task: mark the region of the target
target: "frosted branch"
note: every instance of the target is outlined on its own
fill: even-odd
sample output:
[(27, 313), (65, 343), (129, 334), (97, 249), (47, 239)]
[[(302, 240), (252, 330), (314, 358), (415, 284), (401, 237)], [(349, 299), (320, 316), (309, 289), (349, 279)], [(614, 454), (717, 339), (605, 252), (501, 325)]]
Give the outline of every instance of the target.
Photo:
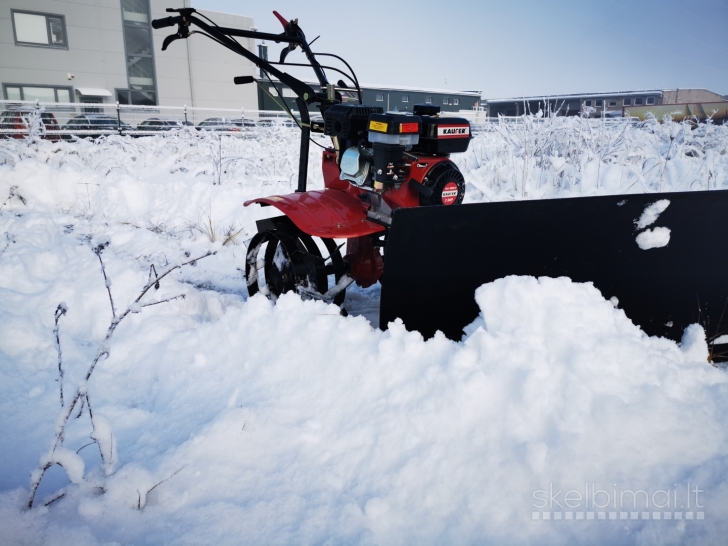
[(98, 244), (95, 248), (93, 248), (94, 253), (96, 254), (100, 262), (101, 268), (109, 298), (113, 317), (116, 317), (115, 307), (111, 291), (110, 289), (111, 283), (106, 273), (105, 269), (105, 265), (101, 256), (104, 249), (108, 246), (108, 242)]
[(57, 349), (58, 363), (59, 379), (58, 377), (60, 396), (60, 402), (62, 408), (64, 405), (64, 401), (63, 384), (64, 372), (62, 364), (62, 354), (59, 336), (59, 321), (60, 317), (66, 314), (68, 309), (65, 303), (61, 302), (58, 306), (54, 314), (55, 320), (54, 334), (56, 349)]
[(183, 293), (179, 295), (168, 298), (155, 302), (147, 303), (140, 306), (142, 308), (160, 304), (168, 302), (179, 299), (185, 299), (186, 296)]
[[(62, 448), (65, 436), (65, 429), (80, 399), (81, 403), (78, 413), (79, 418), (83, 412), (84, 406), (87, 407), (93, 430), (92, 439), (98, 444), (102, 460), (107, 472), (111, 472), (113, 461), (114, 444), (113, 435), (106, 424), (103, 428), (109, 433), (108, 444), (102, 436), (99, 418), (94, 416), (86, 389), (86, 385), (101, 357), (109, 355), (109, 344), (114, 332), (123, 319), (132, 312), (138, 312), (139, 308), (184, 298), (184, 295), (178, 295), (156, 302), (140, 304), (141, 299), (153, 287), (158, 288), (161, 280), (175, 270), (187, 265), (194, 265), (197, 261), (217, 253), (210, 250), (203, 255), (178, 264), (169, 268), (158, 276), (155, 269), (150, 269), (150, 278), (135, 301), (120, 315), (116, 315), (110, 288), (111, 284), (106, 275), (101, 253), (108, 243), (102, 243), (93, 248), (94, 253), (98, 256), (106, 284), (112, 309), (112, 320), (82, 383), (78, 386), (71, 403), (67, 406), (62, 405), (62, 409), (56, 419), (55, 434), (47, 455), (42, 458), (40, 466), (32, 472), (28, 508), (32, 508), (38, 488), (45, 473), (54, 464), (62, 464), (53, 457), (59, 449), (66, 454), (64, 460), (69, 460), (68, 451)], [(56, 327), (54, 331), (59, 358), (59, 371), (62, 372), (60, 345), (58, 334), (58, 320), (67, 310), (64, 304), (60, 304), (55, 313)], [(181, 469), (153, 487), (150, 491), (176, 474)], [(78, 452), (70, 452), (70, 454), (77, 456)], [(151, 278), (151, 271), (156, 275)], [(65, 468), (68, 474), (70, 469)]]
[(145, 507), (147, 498), (150, 493), (156, 488), (164, 483), (169, 480), (188, 466), (185, 465), (174, 472), (166, 478), (157, 483), (148, 490), (143, 494), (137, 489), (138, 497), (138, 504), (137, 509), (141, 510)]

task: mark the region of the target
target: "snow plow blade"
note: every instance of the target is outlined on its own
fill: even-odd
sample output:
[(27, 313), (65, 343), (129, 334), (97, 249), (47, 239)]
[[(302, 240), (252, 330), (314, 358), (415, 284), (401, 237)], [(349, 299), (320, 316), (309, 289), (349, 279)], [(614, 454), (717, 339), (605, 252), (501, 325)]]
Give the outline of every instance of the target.
[[(464, 328), (479, 315), (473, 292), (481, 285), (509, 275), (568, 277), (577, 282), (592, 282), (606, 299), (617, 297), (619, 308), (648, 334), (680, 340), (685, 326), (698, 322), (704, 326), (709, 340), (728, 329), (728, 311), (723, 315), (728, 297), (728, 191), (718, 191), (604, 196), (402, 209), (395, 211), (386, 247), (379, 325), (384, 329), (393, 320), (400, 317), (408, 329), (420, 331), (427, 339), (440, 329), (450, 339), (461, 340)], [(650, 224), (639, 229), (638, 221), (647, 207), (661, 200), (670, 200), (666, 209)], [(636, 236), (650, 229), (658, 233), (642, 236), (665, 243), (666, 228), (670, 229), (667, 246), (641, 249)]]

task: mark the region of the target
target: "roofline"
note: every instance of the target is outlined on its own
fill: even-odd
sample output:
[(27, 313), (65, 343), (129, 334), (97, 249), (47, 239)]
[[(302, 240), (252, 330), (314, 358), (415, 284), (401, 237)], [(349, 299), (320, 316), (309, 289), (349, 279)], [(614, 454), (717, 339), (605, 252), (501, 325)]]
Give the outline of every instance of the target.
[(555, 95), (544, 95), (494, 99), (482, 99), (489, 104), (503, 102), (517, 102), (543, 100), (553, 100), (581, 98), (603, 98), (617, 96), (629, 96), (653, 94), (663, 94), (664, 90), (642, 90), (638, 91), (619, 91), (595, 93), (582, 93)]
[(684, 91), (705, 91), (716, 94), (717, 95), (721, 95), (721, 93), (710, 90), (711, 89), (703, 88), (686, 87), (682, 88), (675, 88), (667, 89), (663, 90), (663, 92)]
[(453, 94), (477, 97), (478, 99), (482, 99), (482, 91), (464, 91), (448, 90), (432, 88), (424, 88), (405, 86), (377, 85), (375, 84), (361, 83), (359, 87), (371, 89), (391, 91), (406, 91), (443, 94)]
[[(482, 91), (461, 91), (423, 88), (399, 86), (386, 86), (364, 83), (360, 83), (361, 89), (388, 91), (403, 91), (427, 93), (437, 93), (437, 94), (466, 96), (482, 100)], [(320, 82), (311, 82), (309, 81), (305, 83), (313, 87), (318, 87)], [(272, 83), (281, 83), (280, 80), (272, 79)], [(349, 88), (348, 91), (356, 92), (356, 88)], [(268, 80), (262, 80), (263, 83)]]

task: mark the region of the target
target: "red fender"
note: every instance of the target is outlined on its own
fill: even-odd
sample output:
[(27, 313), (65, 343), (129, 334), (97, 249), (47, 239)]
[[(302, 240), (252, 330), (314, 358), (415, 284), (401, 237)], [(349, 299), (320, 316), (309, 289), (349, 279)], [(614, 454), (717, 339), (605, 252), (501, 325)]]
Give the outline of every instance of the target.
[(364, 236), (385, 231), (384, 227), (368, 220), (365, 211), (360, 200), (346, 192), (333, 189), (326, 189), (322, 191), (311, 191), (278, 196), (272, 196), (259, 198), (244, 202), (245, 207), (255, 203), (264, 203), (275, 207), (288, 216), (299, 229), (312, 236), (327, 238), (348, 238)]

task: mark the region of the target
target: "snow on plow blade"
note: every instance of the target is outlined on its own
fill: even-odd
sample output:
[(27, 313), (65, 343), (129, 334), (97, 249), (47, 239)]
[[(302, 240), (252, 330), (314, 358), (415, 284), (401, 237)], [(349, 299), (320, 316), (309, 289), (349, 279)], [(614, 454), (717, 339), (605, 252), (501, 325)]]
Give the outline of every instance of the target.
[(473, 292), (482, 284), (510, 275), (569, 277), (576, 282), (592, 282), (605, 298), (618, 298), (618, 306), (648, 334), (679, 340), (686, 325), (700, 321), (709, 338), (725, 330), (719, 322), (728, 323), (728, 312), (722, 317), (728, 296), (728, 191), (624, 195), (474, 204), (451, 207), (424, 207), (396, 210), (387, 242), (380, 314), (381, 327), (400, 317), (408, 329), (420, 331), (427, 339), (439, 329), (451, 339), (460, 340), (463, 328), (477, 317), (479, 310)]

